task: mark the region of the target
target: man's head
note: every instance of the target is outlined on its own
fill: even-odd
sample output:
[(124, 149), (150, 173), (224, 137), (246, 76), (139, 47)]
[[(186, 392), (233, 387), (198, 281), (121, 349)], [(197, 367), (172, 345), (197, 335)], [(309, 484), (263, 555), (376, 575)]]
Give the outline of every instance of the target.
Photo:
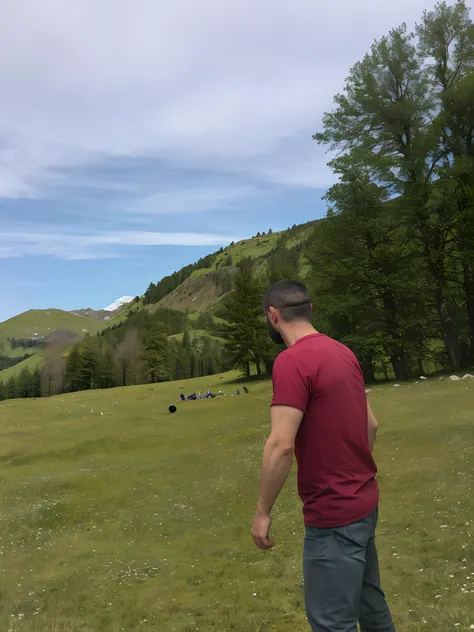
[(275, 343), (290, 342), (286, 333), (297, 326), (311, 329), (312, 307), (308, 291), (302, 283), (292, 280), (283, 280), (272, 285), (267, 291), (264, 297), (264, 309), (268, 324), (270, 335)]

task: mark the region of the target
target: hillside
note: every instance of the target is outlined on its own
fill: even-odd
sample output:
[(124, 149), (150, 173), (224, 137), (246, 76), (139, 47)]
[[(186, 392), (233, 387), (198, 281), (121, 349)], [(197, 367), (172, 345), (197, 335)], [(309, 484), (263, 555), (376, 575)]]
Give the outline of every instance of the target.
[[(122, 306), (114, 312), (103, 310), (82, 309), (69, 312), (57, 309), (38, 310), (31, 309), (0, 324), (0, 344), (3, 348), (2, 354), (11, 357), (23, 357), (27, 352), (30, 357), (9, 368), (0, 371), (0, 382), (18, 374), (25, 366), (32, 370), (42, 363), (43, 353), (41, 347), (45, 341), (57, 341), (64, 345), (72, 344), (87, 334), (93, 335), (126, 322), (132, 314), (135, 322), (139, 322), (140, 311), (143, 316), (159, 314), (163, 309), (184, 312), (187, 317), (178, 319), (183, 323), (181, 330), (171, 332), (174, 340), (181, 340), (185, 328), (195, 329), (195, 321), (201, 313), (215, 313), (220, 300), (232, 287), (233, 277), (240, 262), (245, 259), (251, 259), (257, 275), (263, 278), (267, 273), (269, 259), (278, 253), (285, 259), (286, 254), (297, 249), (300, 274), (304, 276), (303, 246), (316, 222), (310, 222), (281, 232), (264, 234), (232, 244), (178, 271), (150, 287), (159, 288), (159, 300), (154, 300), (149, 288), (142, 297)], [(13, 347), (8, 339), (27, 339), (41, 338), (39, 346)], [(216, 339), (215, 331), (206, 331), (198, 325), (199, 333)], [(214, 323), (218, 320), (214, 314)]]
[(81, 336), (88, 333), (92, 335), (103, 329), (107, 325), (107, 321), (101, 321), (95, 318), (91, 318), (57, 309), (38, 310), (32, 309), (1, 323), (0, 324), (0, 341), (4, 342), (9, 338), (26, 338), (46, 336), (54, 331), (61, 329), (70, 331)]
[[(283, 231), (261, 235), (232, 244), (213, 256), (212, 266), (195, 270), (176, 288), (155, 304), (160, 306), (187, 311), (191, 314), (209, 309), (213, 309), (218, 300), (230, 289), (232, 276), (236, 269), (236, 265), (244, 259), (249, 258), (253, 259), (256, 272), (262, 277), (266, 274), (268, 258), (279, 248), (289, 250), (303, 245), (317, 222), (309, 222)], [(304, 277), (305, 271), (305, 262), (303, 256), (300, 256), (300, 272)]]
[[(6, 380), (20, 372), (25, 367), (33, 370), (42, 363), (43, 351), (39, 346), (34, 347), (12, 346), (12, 339), (20, 340), (24, 339), (43, 338), (45, 342), (61, 342), (65, 344), (71, 344), (87, 334), (94, 335), (114, 323), (120, 323), (127, 315), (130, 309), (128, 305), (122, 308), (115, 313), (105, 312), (105, 316), (100, 319), (97, 311), (88, 316), (53, 308), (41, 310), (32, 309), (0, 323), (0, 348), (1, 354), (11, 357), (19, 357), (29, 353), (30, 357), (22, 362), (0, 372), (0, 381)], [(85, 312), (90, 310), (79, 310)]]

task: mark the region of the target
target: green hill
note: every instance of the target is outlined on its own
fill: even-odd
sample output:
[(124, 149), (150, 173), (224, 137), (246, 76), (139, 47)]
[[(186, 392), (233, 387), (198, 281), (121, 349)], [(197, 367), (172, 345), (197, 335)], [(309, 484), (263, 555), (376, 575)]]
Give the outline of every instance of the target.
[[(31, 356), (15, 365), (4, 370), (0, 371), (0, 381), (6, 382), (12, 377), (16, 377), (24, 368), (28, 368), (30, 371), (34, 371), (37, 367), (41, 367), (43, 363), (43, 357), (44, 353), (42, 349), (32, 350), (30, 352)], [(22, 355), (26, 352), (22, 349)]]
[[(314, 228), (316, 222), (309, 222), (283, 231), (254, 237), (229, 246), (221, 251), (212, 255), (212, 263), (209, 267), (199, 268), (190, 272), (189, 276), (157, 302), (157, 305), (174, 309), (185, 310), (191, 314), (214, 308), (219, 299), (230, 289), (232, 277), (235, 272), (237, 264), (243, 260), (248, 258), (252, 259), (256, 273), (263, 277), (266, 273), (269, 258), (278, 250), (285, 252), (302, 247)], [(301, 275), (305, 276), (305, 262), (302, 253), (299, 257), (299, 271)]]
[[(52, 308), (44, 310), (31, 309), (0, 324), (0, 347), (4, 355), (11, 357), (21, 357), (29, 352), (30, 357), (7, 369), (0, 371), (0, 382), (15, 376), (25, 367), (32, 369), (42, 363), (43, 353), (40, 347), (22, 347), (13, 348), (8, 339), (61, 338), (63, 342), (71, 344), (77, 339), (119, 326), (126, 322), (130, 323), (129, 316), (140, 328), (140, 322), (151, 322), (144, 318), (140, 320), (139, 315), (159, 315), (160, 310), (177, 310), (186, 314), (186, 318), (178, 318), (183, 325), (180, 331), (171, 331), (174, 340), (181, 341), (185, 328), (196, 329), (195, 322), (199, 315), (205, 312), (214, 313), (214, 323), (220, 321), (214, 312), (223, 296), (231, 290), (233, 278), (239, 263), (245, 259), (251, 259), (257, 275), (264, 277), (267, 273), (269, 262), (277, 253), (284, 260), (290, 252), (297, 258), (299, 272), (304, 276), (303, 246), (316, 222), (310, 222), (281, 232), (264, 234), (232, 244), (180, 270), (151, 286), (140, 299), (122, 307), (106, 321), (103, 311), (78, 310), (74, 313)], [(205, 335), (217, 340), (216, 332), (210, 329), (206, 331), (198, 324), (199, 336)]]
[(53, 308), (41, 310), (32, 309), (0, 323), (0, 353), (9, 357), (19, 357), (29, 353), (31, 357), (11, 367), (0, 372), (0, 381), (5, 381), (18, 373), (25, 367), (34, 370), (37, 365), (41, 365), (43, 356), (42, 348), (18, 346), (13, 349), (11, 339), (20, 339), (44, 338), (54, 340), (62, 339), (67, 342), (68, 338), (82, 338), (87, 334), (94, 335), (114, 323), (119, 323), (125, 318), (128, 312), (127, 305), (107, 320), (100, 320), (93, 316), (88, 317)]
[(0, 341), (6, 342), (8, 338), (26, 338), (46, 336), (59, 329), (67, 330), (78, 335), (83, 336), (87, 333), (93, 335), (107, 326), (108, 321), (105, 321), (78, 315), (58, 309), (52, 309), (40, 310), (32, 309), (1, 323), (0, 324)]
[[(294, 470), (275, 508), (272, 532), (277, 546), (266, 554), (254, 548), (249, 532), (258, 493), (262, 448), (269, 431), (270, 380), (249, 384), (250, 395), (178, 403), (179, 394), (210, 387), (230, 395), (237, 387), (234, 373), (186, 381), (78, 393), (37, 400), (16, 400), (0, 403), (0, 450), (3, 504), (0, 521), (2, 559), (0, 629), (18, 632), (135, 632), (290, 632), (307, 630), (303, 602), (301, 559), (304, 530)], [(405, 632), (444, 632), (469, 629), (474, 620), (471, 539), (474, 496), (471, 491), (474, 460), (473, 424), (474, 380), (458, 382), (432, 380), (424, 383), (373, 388), (370, 402), (381, 424), (376, 450), (381, 492), (379, 551), (383, 581), (397, 629)], [(169, 404), (177, 403), (177, 414), (168, 414)]]

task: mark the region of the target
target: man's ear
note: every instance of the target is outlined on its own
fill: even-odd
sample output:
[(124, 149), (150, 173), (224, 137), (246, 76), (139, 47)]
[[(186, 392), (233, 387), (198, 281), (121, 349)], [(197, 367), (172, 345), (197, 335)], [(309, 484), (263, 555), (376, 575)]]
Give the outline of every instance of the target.
[(278, 313), (276, 309), (272, 306), (270, 306), (269, 309), (270, 318), (272, 322), (272, 323), (276, 323), (278, 320)]

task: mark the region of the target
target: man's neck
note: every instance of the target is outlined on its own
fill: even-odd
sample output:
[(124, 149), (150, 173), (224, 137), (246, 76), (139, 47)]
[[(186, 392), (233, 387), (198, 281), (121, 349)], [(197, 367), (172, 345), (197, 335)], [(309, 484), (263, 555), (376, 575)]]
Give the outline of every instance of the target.
[(287, 347), (293, 346), (297, 341), (306, 336), (318, 333), (316, 329), (309, 323), (304, 321), (295, 321), (294, 323), (290, 323), (285, 327), (285, 331), (281, 333)]

